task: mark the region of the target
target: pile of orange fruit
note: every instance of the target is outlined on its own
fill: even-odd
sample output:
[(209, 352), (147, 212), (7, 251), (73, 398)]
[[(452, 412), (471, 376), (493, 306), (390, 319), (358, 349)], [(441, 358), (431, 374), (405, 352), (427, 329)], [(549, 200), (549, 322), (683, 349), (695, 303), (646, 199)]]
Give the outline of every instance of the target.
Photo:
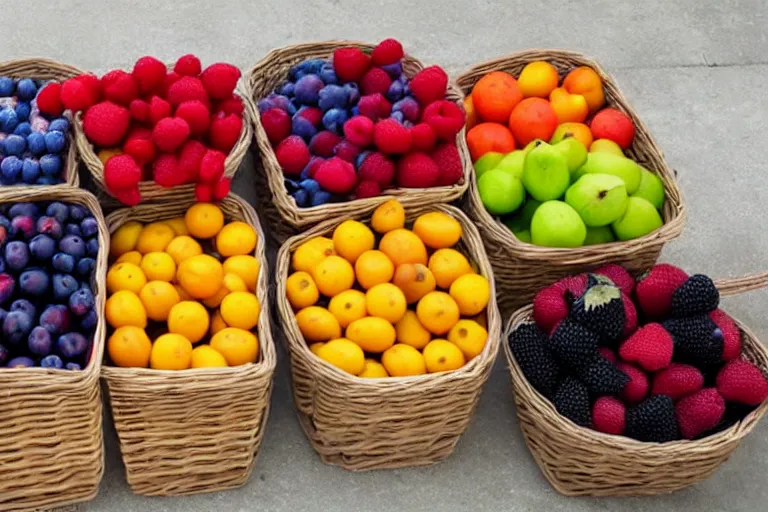
[(113, 364), (122, 367), (148, 367), (160, 370), (234, 366), (256, 362), (260, 344), (255, 333), (261, 307), (255, 292), (260, 264), (253, 254), (258, 241), (256, 231), (245, 222), (233, 221), (225, 224), (224, 214), (216, 204), (196, 203), (187, 210), (185, 216), (147, 224), (131, 221), (118, 228), (111, 237), (110, 256), (113, 261), (108, 271), (106, 283), (109, 295), (105, 310), (107, 322), (113, 330), (107, 341), (108, 354)]
[(490, 285), (487, 279), (477, 273), (472, 264), (457, 246), (462, 236), (462, 226), (454, 217), (442, 212), (430, 212), (417, 217), (410, 228), (406, 228), (404, 208), (397, 200), (389, 200), (373, 211), (369, 226), (359, 221), (347, 220), (338, 225), (330, 238), (319, 236), (305, 241), (292, 253), (292, 270), (286, 282), (287, 298), (295, 312), (297, 324), (311, 351), (318, 357), (348, 373), (365, 378), (401, 377), (456, 370), (481, 353), (487, 340), (485, 311), (490, 297)]

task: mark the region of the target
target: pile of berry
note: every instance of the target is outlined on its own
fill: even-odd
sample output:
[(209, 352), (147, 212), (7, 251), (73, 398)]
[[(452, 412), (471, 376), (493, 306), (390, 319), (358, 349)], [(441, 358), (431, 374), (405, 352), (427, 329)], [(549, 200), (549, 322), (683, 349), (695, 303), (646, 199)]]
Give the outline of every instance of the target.
[(331, 61), (317, 58), (304, 61), (290, 70), (288, 80), (273, 93), (258, 102), (261, 122), (286, 177), (286, 186), (299, 207), (377, 196), (390, 187), (424, 188), (453, 185), (462, 179), (463, 167), (454, 139), (465, 123), (465, 113), (458, 105), (445, 99), (448, 77), (440, 67), (432, 66), (424, 69), (409, 80), (402, 71), (403, 47), (395, 39), (383, 40), (369, 55), (358, 47), (347, 47), (336, 50)]
[(566, 278), (540, 291), (534, 299), (533, 323), (522, 325), (512, 333), (509, 340), (512, 351), (526, 378), (534, 388), (552, 401), (559, 413), (576, 423), (605, 433), (623, 435), (645, 442), (666, 442), (679, 439), (697, 439), (727, 429), (768, 398), (768, 381), (759, 368), (742, 358), (741, 332), (731, 318), (719, 307), (719, 293), (711, 279), (701, 274), (689, 276), (679, 268), (660, 263), (635, 281), (622, 266), (608, 265), (591, 274), (582, 274)]
[(90, 142), (100, 150), (99, 156), (104, 164), (104, 178), (108, 192), (125, 204), (134, 205), (140, 202), (139, 182), (153, 180), (163, 188), (196, 182), (196, 195), (201, 202), (224, 198), (229, 192), (230, 179), (223, 176), (225, 159), (239, 138), (243, 124), (243, 102), (233, 93), (241, 71), (227, 63), (214, 63), (202, 71), (200, 61), (195, 55), (185, 55), (178, 59), (172, 71), (156, 58), (145, 55), (137, 61), (131, 73), (121, 70), (112, 70), (100, 78), (90, 74), (79, 75), (62, 83), (52, 83), (41, 90), (38, 100), (40, 111), (50, 115), (60, 115), (64, 109), (83, 113), (83, 131)]
[(57, 202), (47, 203), (20, 203), (0, 208), (0, 321), (2, 325), (2, 338), (0, 345), (0, 367), (29, 367), (36, 366), (77, 370), (87, 365), (90, 356), (92, 337), (97, 324), (98, 314), (94, 307), (94, 297), (90, 283), (99, 248), (97, 220), (84, 207)]
[(64, 182), (65, 155), (68, 147), (67, 134), (71, 125), (66, 118), (60, 117), (61, 112), (50, 114), (39, 110), (36, 98), (43, 83), (29, 78), (19, 79), (0, 77), (0, 183), (4, 185), (26, 184), (52, 185)]

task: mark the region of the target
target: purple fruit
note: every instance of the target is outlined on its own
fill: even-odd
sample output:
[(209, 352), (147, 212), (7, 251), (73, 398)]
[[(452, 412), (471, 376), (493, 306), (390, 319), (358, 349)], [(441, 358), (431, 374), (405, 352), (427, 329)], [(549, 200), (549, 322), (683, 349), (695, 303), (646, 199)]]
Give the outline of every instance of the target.
[(69, 216), (69, 207), (62, 203), (58, 202), (54, 202), (47, 206), (46, 213), (47, 216), (56, 218), (60, 224), (64, 224), (67, 220)]
[(71, 312), (78, 316), (83, 316), (89, 312), (94, 306), (94, 298), (90, 289), (83, 287), (71, 294), (69, 298), (69, 308)]
[(0, 274), (0, 304), (4, 304), (10, 299), (14, 292), (15, 288), (15, 281), (13, 277), (8, 274), (2, 273), (4, 274)]
[(34, 218), (30, 216), (16, 216), (11, 220), (12, 227), (26, 239), (30, 239), (37, 234), (36, 228), (36, 224)]
[(68, 235), (82, 236), (82, 233), (79, 224), (67, 224), (65, 227), (65, 233)]
[(86, 253), (86, 245), (81, 237), (74, 235), (65, 235), (59, 243), (59, 251), (72, 255), (76, 259), (82, 258)]
[(349, 82), (344, 84), (344, 88), (347, 93), (348, 97), (348, 105), (355, 105), (359, 102), (360, 98), (360, 92), (359, 88), (357, 84), (353, 82)]
[(420, 109), (418, 102), (412, 98), (406, 97), (392, 105), (392, 112), (401, 112), (406, 120), (413, 122), (419, 121)]
[(57, 352), (67, 359), (71, 359), (83, 356), (88, 348), (88, 341), (82, 334), (74, 332), (70, 332), (59, 337), (56, 344), (56, 348)]
[(29, 251), (27, 246), (24, 242), (18, 241), (12, 241), (5, 246), (5, 259), (8, 269), (19, 272), (28, 266), (30, 257)]
[(77, 262), (77, 273), (79, 276), (89, 278), (95, 266), (95, 262), (94, 258), (86, 257)]
[(54, 274), (53, 279), (53, 293), (55, 300), (65, 302), (69, 300), (70, 295), (78, 290), (78, 282), (74, 277), (68, 274)]
[(39, 269), (31, 269), (23, 272), (19, 279), (19, 284), (21, 293), (27, 296), (39, 297), (43, 295), (48, 291), (50, 283), (50, 278), (45, 272)]
[(55, 355), (49, 355), (45, 357), (40, 361), (40, 366), (44, 368), (63, 369), (64, 365), (63, 361), (59, 356)]
[(346, 110), (337, 108), (331, 108), (330, 110), (326, 111), (322, 118), (322, 123), (325, 129), (340, 135), (343, 135), (343, 124), (347, 121), (348, 115)]
[(40, 356), (47, 356), (51, 352), (53, 345), (51, 334), (48, 330), (40, 326), (37, 326), (33, 328), (28, 337), (28, 348), (31, 353)]
[(98, 322), (98, 316), (95, 310), (91, 309), (81, 320), (80, 325), (82, 331), (88, 332), (94, 330)]
[(57, 240), (61, 238), (63, 234), (62, 224), (54, 217), (44, 216), (39, 218), (36, 225), (38, 233), (45, 234)]
[(90, 238), (86, 243), (86, 248), (88, 256), (97, 257), (99, 248), (99, 243), (97, 238)]
[(98, 223), (94, 217), (89, 216), (84, 219), (80, 224), (81, 232), (83, 237), (89, 238), (95, 236), (98, 232)]
[(5, 365), (8, 360), (10, 356), (10, 352), (9, 351), (4, 345), (0, 344), (0, 367)]
[(9, 312), (4, 309), (0, 309), (0, 327), (1, 327), (4, 320), (8, 313)]
[(7, 365), (8, 368), (30, 368), (35, 366), (35, 361), (28, 357), (23, 356), (21, 357), (17, 357), (10, 360)]
[(12, 219), (18, 216), (38, 217), (39, 211), (37, 205), (33, 203), (17, 203), (9, 208), (8, 216)]
[(32, 257), (41, 263), (51, 259), (56, 249), (56, 242), (49, 235), (39, 234), (32, 239), (29, 244), (29, 251)]
[(54, 269), (61, 272), (70, 273), (74, 271), (76, 264), (75, 258), (71, 255), (64, 253), (59, 252), (55, 254), (52, 259), (52, 265)]
[(16, 345), (24, 341), (28, 336), (32, 328), (32, 319), (26, 313), (19, 311), (15, 311), (7, 314), (7, 315), (3, 322), (3, 333), (6, 341), (12, 344)]
[(308, 119), (298, 113), (293, 116), (292, 123), (292, 134), (300, 136), (308, 143), (317, 132), (317, 130)]
[(297, 101), (304, 105), (316, 105), (318, 101), (318, 96), (319, 92), (325, 85), (321, 78), (314, 74), (308, 74), (297, 80), (294, 90), (294, 95)]
[(36, 317), (36, 309), (34, 305), (28, 300), (24, 299), (17, 299), (12, 303), (10, 307), (10, 311), (20, 311), (25, 313), (33, 319)]
[(77, 363), (72, 362), (66, 363), (65, 368), (65, 369), (70, 370), (78, 371), (82, 369), (81, 365)]
[(78, 222), (82, 221), (88, 214), (88, 211), (83, 207), (79, 205), (71, 205), (69, 208), (69, 216), (71, 220)]
[(67, 306), (59, 304), (49, 306), (41, 313), (39, 324), (51, 334), (54, 335), (58, 335), (62, 334), (70, 329), (71, 321), (71, 314)]
[(396, 62), (382, 66), (381, 65), (381, 69), (383, 70), (389, 75), (391, 79), (395, 80), (401, 75), (402, 71), (401, 61), (396, 61)]

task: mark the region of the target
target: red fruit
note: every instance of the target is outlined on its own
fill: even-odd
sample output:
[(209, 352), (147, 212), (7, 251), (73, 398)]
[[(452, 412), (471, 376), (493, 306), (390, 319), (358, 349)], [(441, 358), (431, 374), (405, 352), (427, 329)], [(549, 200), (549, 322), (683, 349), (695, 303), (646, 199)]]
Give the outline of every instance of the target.
[(606, 264), (593, 272), (607, 277), (628, 296), (630, 297), (635, 287), (635, 280), (623, 266), (615, 264)]
[(534, 320), (540, 329), (545, 332), (550, 332), (561, 321), (567, 317), (570, 311), (569, 304), (565, 296), (565, 289), (556, 283), (548, 286), (540, 290), (535, 296), (533, 302), (533, 316)]
[(650, 323), (640, 328), (623, 343), (619, 350), (619, 355), (624, 361), (636, 363), (646, 371), (653, 372), (666, 368), (670, 365), (673, 355), (674, 343), (671, 335), (664, 327), (657, 323)]
[(358, 82), (365, 74), (371, 66), (371, 58), (363, 52), (360, 48), (354, 47), (348, 47), (335, 50), (333, 56), (333, 64), (335, 73), (340, 82)]
[(205, 104), (197, 100), (182, 102), (176, 109), (175, 116), (185, 120), (188, 124), (190, 128), (190, 133), (194, 136), (198, 136), (203, 134), (207, 131), (210, 124), (210, 113)]
[(199, 181), (205, 183), (213, 184), (219, 181), (223, 176), (225, 169), (226, 154), (222, 152), (210, 149), (208, 149), (201, 159), (199, 171)]
[(634, 125), (627, 115), (614, 108), (605, 108), (596, 114), (592, 120), (590, 126), (594, 139), (608, 139), (615, 142), (625, 150), (631, 145), (635, 135), (635, 129)]
[(132, 75), (122, 70), (113, 70), (104, 75), (101, 80), (101, 85), (106, 99), (113, 102), (121, 105), (128, 106), (130, 102), (138, 97), (139, 93), (136, 81)]
[(609, 434), (621, 435), (624, 431), (625, 423), (626, 407), (621, 401), (613, 397), (608, 396), (604, 396), (597, 399), (594, 404), (592, 410), (592, 420), (593, 428), (598, 431)]
[(362, 147), (367, 147), (373, 142), (374, 130), (374, 122), (368, 117), (361, 115), (357, 115), (348, 120), (343, 126), (344, 134), (347, 140), (356, 145)]
[(397, 174), (396, 180), (399, 186), (409, 188), (428, 188), (434, 186), (437, 182), (440, 175), (440, 171), (436, 163), (426, 153), (409, 153), (400, 159), (397, 165)]
[(141, 201), (141, 196), (138, 187), (134, 187), (129, 189), (110, 191), (111, 194), (122, 203), (128, 206), (134, 206), (138, 205)]
[(85, 86), (88, 96), (92, 100), (89, 106), (99, 101), (102, 97), (102, 84), (100, 79), (93, 74), (87, 73), (86, 74), (82, 74), (75, 77), (79, 82)]
[(317, 157), (313, 157), (307, 166), (308, 172), (308, 177), (313, 179), (317, 171), (322, 164), (325, 160), (322, 158)]
[(429, 124), (423, 122), (418, 124), (417, 124), (410, 128), (412, 141), (412, 150), (415, 151), (428, 152), (434, 147), (437, 140), (437, 136), (432, 128)]
[(286, 175), (299, 175), (309, 161), (310, 157), (310, 153), (306, 144), (302, 138), (296, 135), (290, 135), (280, 142), (275, 150), (275, 154), (278, 162)]
[(392, 80), (386, 72), (380, 68), (374, 67), (369, 69), (360, 81), (360, 89), (363, 95), (366, 95), (378, 93), (384, 94), (389, 90)]
[(227, 99), (231, 97), (236, 86), (237, 82), (241, 75), (240, 70), (236, 67), (227, 63), (214, 63), (206, 68), (200, 75), (200, 79), (211, 98), (221, 100)]
[(725, 401), (715, 388), (705, 388), (691, 395), (681, 399), (675, 406), (676, 415), (681, 436), (686, 439), (693, 439), (716, 426), (722, 420), (726, 406)]
[(222, 112), (225, 114), (235, 114), (241, 117), (243, 116), (244, 106), (241, 98), (234, 94), (231, 98), (221, 101), (217, 104), (215, 109), (216, 113)]
[(160, 120), (171, 116), (172, 110), (170, 103), (157, 96), (153, 96), (149, 103), (149, 119), (151, 124), (153, 125), (157, 124)]
[(355, 189), (355, 193), (354, 194), (356, 199), (361, 199), (366, 198), (377, 197), (381, 192), (381, 188), (379, 184), (375, 181), (360, 181)]
[(162, 88), (159, 93), (162, 97), (166, 97), (171, 86), (181, 79), (182, 75), (175, 72), (171, 72), (166, 75)]
[(174, 108), (186, 101), (199, 100), (208, 106), (209, 100), (208, 94), (200, 79), (193, 77), (183, 76), (172, 84), (168, 89), (166, 96), (167, 100)]
[(180, 147), (188, 138), (190, 134), (190, 127), (186, 121), (178, 117), (170, 118), (161, 119), (155, 126), (152, 135), (152, 139), (158, 149), (168, 153), (173, 152)]
[(463, 165), (459, 153), (454, 143), (444, 143), (437, 147), (430, 155), (437, 165), (440, 171), (440, 175), (437, 184), (439, 186), (450, 186), (455, 184), (463, 179)]
[(628, 363), (620, 362), (616, 365), (619, 370), (624, 372), (631, 380), (625, 387), (620, 396), (629, 404), (635, 404), (640, 402), (648, 395), (649, 389), (649, 383), (647, 374), (643, 371), (635, 366)]
[(672, 363), (669, 367), (655, 374), (653, 378), (652, 394), (656, 395), (661, 394), (666, 395), (676, 401), (682, 398), (702, 389), (704, 382), (704, 378), (701, 372), (695, 367), (689, 365), (678, 363)]
[(332, 193), (339, 194), (346, 194), (352, 191), (355, 186), (357, 178), (352, 164), (337, 157), (334, 157), (322, 163), (315, 173), (314, 178), (320, 185), (324, 189)]
[(89, 141), (98, 146), (103, 147), (113, 147), (119, 145), (126, 133), (130, 123), (130, 112), (125, 108), (109, 101), (104, 101), (89, 108), (85, 113), (83, 120), (83, 130)]
[(160, 154), (155, 160), (152, 167), (153, 171), (153, 180), (159, 185), (166, 188), (177, 186), (186, 182), (186, 178), (179, 168), (178, 161), (174, 154)]
[(123, 153), (133, 157), (140, 167), (142, 167), (152, 161), (156, 155), (156, 149), (151, 139), (134, 137), (136, 138), (128, 138), (124, 144), (122, 149)]
[(295, 114), (309, 121), (312, 125), (319, 128), (322, 122), (323, 111), (317, 107), (305, 107)]
[(404, 55), (403, 47), (396, 39), (389, 38), (380, 42), (373, 50), (371, 54), (371, 59), (374, 66), (382, 66), (395, 63), (401, 60)]
[(361, 97), (358, 103), (359, 114), (369, 118), (375, 122), (376, 121), (387, 118), (391, 114), (392, 104), (381, 94), (378, 93)]
[(274, 145), (278, 143), (291, 134), (292, 126), (291, 117), (282, 109), (274, 107), (262, 113), (260, 119), (263, 127), (267, 135), (268, 140)]
[(431, 103), (425, 107), (422, 117), (422, 122), (425, 122), (432, 127), (438, 138), (447, 141), (453, 141), (458, 133), (463, 127), (465, 123), (465, 113), (460, 107), (451, 101), (443, 100), (439, 100)]
[(110, 192), (115, 192), (120, 190), (124, 190), (136, 187), (141, 179), (142, 172), (140, 167), (134, 158), (129, 155), (122, 154), (110, 157), (107, 161), (104, 167), (104, 174), (106, 186)]
[(768, 398), (768, 381), (759, 368), (752, 363), (741, 359), (736, 359), (725, 364), (718, 374), (716, 379), (717, 389), (726, 401), (755, 406), (759, 405)]
[(232, 114), (228, 115), (218, 114), (212, 120), (209, 132), (209, 140), (212, 147), (228, 154), (237, 142), (243, 127), (243, 120), (239, 116)]
[(136, 99), (130, 102), (129, 111), (132, 118), (138, 122), (145, 123), (149, 122), (150, 118), (150, 108), (149, 104), (145, 101), (140, 99)]
[(314, 135), (310, 141), (309, 148), (310, 152), (314, 155), (327, 158), (334, 155), (334, 148), (342, 141), (341, 137), (332, 132), (327, 130), (323, 130)]
[(655, 319), (662, 319), (666, 317), (670, 309), (672, 296), (677, 289), (687, 280), (688, 276), (684, 271), (672, 265), (666, 264), (657, 264), (648, 272), (638, 279), (635, 292), (638, 306), (647, 317)]
[(202, 183), (198, 183), (195, 187), (195, 195), (198, 202), (208, 202), (212, 201), (213, 197), (213, 188), (210, 184)]
[(217, 183), (213, 185), (212, 192), (212, 199), (218, 201), (222, 200), (229, 195), (231, 188), (231, 178), (221, 178)]
[(374, 142), (377, 148), (382, 152), (386, 154), (405, 154), (409, 152), (411, 148), (411, 134), (409, 130), (394, 119), (385, 119), (376, 123), (374, 130)]
[(625, 316), (625, 325), (620, 339), (625, 339), (635, 332), (638, 326), (638, 314), (632, 299), (627, 295), (622, 292), (622, 298)]
[(151, 139), (152, 134), (152, 130), (141, 125), (133, 124), (130, 128), (126, 136), (126, 140), (141, 139)]
[(349, 162), (353, 164), (355, 163), (357, 158), (361, 152), (361, 148), (353, 144), (349, 141), (345, 140), (341, 140), (334, 148), (334, 156), (338, 157), (345, 161)]
[(71, 110), (73, 112), (85, 111), (95, 104), (98, 97), (94, 94), (94, 90), (87, 85), (85, 81), (81, 80), (79, 76), (64, 81), (61, 86), (61, 101), (65, 109)]
[(144, 56), (137, 60), (134, 66), (132, 74), (138, 86), (139, 93), (146, 94), (152, 91), (159, 90), (164, 85), (167, 69), (164, 63), (153, 57), (149, 56)]
[(576, 274), (578, 275), (567, 276), (556, 283), (571, 295), (572, 298), (578, 298), (582, 296), (586, 290), (586, 287), (588, 282), (588, 278), (586, 274)]
[(599, 347), (598, 352), (601, 356), (610, 362), (616, 364), (617, 362), (617, 358), (614, 352), (610, 348), (606, 347)]
[(41, 113), (56, 117), (60, 116), (63, 112), (64, 108), (61, 97), (62, 84), (56, 82), (51, 82), (41, 89), (36, 98), (38, 108)]
[(444, 70), (438, 66), (430, 66), (417, 73), (411, 80), (409, 85), (413, 95), (419, 101), (421, 105), (427, 105), (438, 100), (444, 99), (447, 87), (448, 77)]
[(389, 187), (394, 179), (395, 171), (395, 164), (383, 154), (379, 152), (371, 152), (363, 160), (358, 170), (358, 176), (361, 181), (375, 181), (383, 188)]
[(201, 70), (201, 63), (198, 57), (192, 54), (187, 54), (179, 57), (174, 66), (173, 71), (179, 75), (184, 76), (196, 76), (200, 74)]
[(185, 182), (197, 182), (199, 177), (201, 162), (208, 149), (198, 140), (188, 140), (181, 148), (179, 152), (178, 161), (179, 170), (186, 178)]
[(720, 308), (709, 313), (709, 317), (717, 326), (720, 329), (723, 336), (723, 361), (729, 361), (738, 358), (741, 354), (742, 343), (741, 342), (741, 333), (732, 318)]

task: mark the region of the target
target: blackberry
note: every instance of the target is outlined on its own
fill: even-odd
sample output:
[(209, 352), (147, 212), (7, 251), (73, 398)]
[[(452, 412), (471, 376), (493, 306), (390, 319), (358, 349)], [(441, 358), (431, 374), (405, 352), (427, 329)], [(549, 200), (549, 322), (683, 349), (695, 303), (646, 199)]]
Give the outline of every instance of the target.
[(610, 395), (617, 395), (622, 392), (630, 380), (626, 374), (605, 358), (601, 356), (597, 356), (589, 366), (579, 372), (579, 376), (592, 394), (597, 396)]
[[(587, 289), (583, 295), (573, 302), (571, 309), (572, 317), (579, 323), (599, 335), (601, 339), (610, 343), (618, 340), (625, 327), (626, 318), (620, 289), (612, 284), (598, 282)], [(593, 281), (592, 274), (589, 281)]]
[(558, 366), (546, 346), (546, 336), (534, 323), (528, 323), (520, 326), (508, 337), (511, 350), (526, 379), (535, 389), (548, 398), (551, 398), (557, 384)]
[(599, 343), (599, 337), (589, 329), (569, 318), (565, 318), (558, 326), (552, 334), (548, 344), (550, 350), (559, 362), (575, 370), (583, 369), (589, 366), (596, 356)]
[(553, 403), (560, 414), (569, 419), (578, 425), (588, 427), (591, 423), (591, 410), (589, 392), (587, 388), (583, 383), (573, 377), (568, 377), (562, 381), (555, 394), (553, 399)]
[(706, 314), (718, 308), (719, 304), (719, 292), (713, 282), (707, 275), (697, 274), (689, 277), (672, 295), (670, 312), (671, 316), (678, 317), (688, 317)]
[(679, 433), (674, 404), (671, 398), (665, 395), (654, 395), (635, 407), (627, 410), (625, 435), (644, 442), (667, 442), (679, 439)]
[(706, 314), (694, 317), (669, 319), (662, 324), (674, 338), (674, 360), (690, 364), (705, 372), (713, 366), (720, 364), (722, 360), (724, 339), (722, 332)]

